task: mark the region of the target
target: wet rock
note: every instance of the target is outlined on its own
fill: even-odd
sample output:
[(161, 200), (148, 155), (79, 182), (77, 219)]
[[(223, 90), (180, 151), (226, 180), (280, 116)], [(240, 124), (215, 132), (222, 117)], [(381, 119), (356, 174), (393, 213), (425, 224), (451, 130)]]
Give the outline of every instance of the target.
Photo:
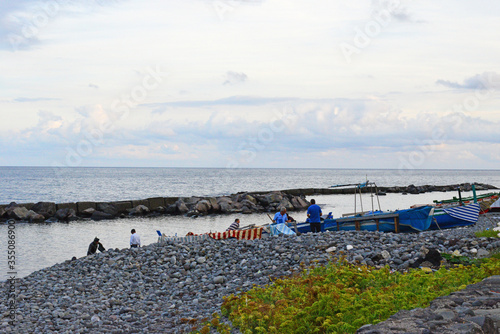
[(195, 210), (196, 210), (200, 213), (205, 214), (209, 212), (212, 208), (210, 201), (206, 200), (202, 200), (195, 204)]
[(143, 205), (137, 205), (137, 206), (131, 209), (129, 213), (129, 215), (145, 215), (149, 213), (150, 213), (150, 209), (147, 206)]
[(107, 214), (113, 217), (117, 215), (118, 214), (118, 210), (115, 205), (114, 205), (110, 203), (97, 203), (96, 207), (96, 211), (99, 211)]
[(184, 214), (188, 212), (189, 210), (186, 204), (180, 199), (175, 203), (176, 209), (176, 211), (181, 214)]
[(76, 214), (75, 210), (68, 208), (64, 208), (56, 211), (55, 216), (55, 218), (62, 221), (66, 221), (70, 219), (71, 218), (76, 216)]
[(112, 219), (115, 217), (112, 215), (104, 212), (98, 211), (94, 211), (91, 216), (91, 219), (96, 221), (108, 219)]
[(29, 211), (24, 207), (19, 207), (17, 206), (7, 210), (9, 218), (17, 220), (25, 220), (28, 215)]
[(39, 202), (35, 204), (34, 204), (31, 210), (35, 211), (35, 212), (43, 215), (47, 218), (48, 218), (54, 215), (56, 211), (56, 207), (55, 203), (51, 202)]

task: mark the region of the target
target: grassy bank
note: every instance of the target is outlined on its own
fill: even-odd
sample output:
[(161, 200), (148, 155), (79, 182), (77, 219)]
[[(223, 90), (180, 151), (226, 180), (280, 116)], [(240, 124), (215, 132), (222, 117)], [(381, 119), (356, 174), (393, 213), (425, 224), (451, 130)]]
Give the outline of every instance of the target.
[[(430, 302), (436, 298), (464, 288), (468, 285), (476, 283), (487, 277), (500, 274), (500, 260), (495, 257), (478, 261), (471, 261), (469, 266), (459, 265), (451, 269), (441, 269), (431, 273), (416, 269), (407, 273), (391, 272), (388, 267), (376, 270), (363, 266), (355, 266), (340, 262), (332, 263), (325, 267), (309, 268), (291, 278), (275, 280), (273, 285), (262, 288), (255, 287), (246, 293), (226, 297), (222, 307), (222, 314), (230, 319), (234, 327), (238, 327), (244, 333), (353, 333), (360, 327), (366, 324), (373, 324), (383, 321), (400, 310), (428, 306)], [(215, 316), (210, 323), (199, 330), (202, 334), (210, 332), (210, 327), (217, 329), (221, 333), (229, 333), (230, 327), (219, 322), (219, 318)]]

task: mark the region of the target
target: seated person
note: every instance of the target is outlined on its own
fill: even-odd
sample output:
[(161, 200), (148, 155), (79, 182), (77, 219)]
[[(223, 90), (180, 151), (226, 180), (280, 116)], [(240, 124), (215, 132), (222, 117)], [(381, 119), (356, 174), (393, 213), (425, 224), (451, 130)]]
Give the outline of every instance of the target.
[(273, 219), (273, 223), (277, 224), (291, 222), (291, 221), (287, 215), (286, 212), (286, 208), (282, 208), (279, 210), (281, 211), (276, 213)]
[(230, 225), (226, 231), (232, 230), (236, 230), (239, 229), (240, 221), (237, 217), (234, 222)]

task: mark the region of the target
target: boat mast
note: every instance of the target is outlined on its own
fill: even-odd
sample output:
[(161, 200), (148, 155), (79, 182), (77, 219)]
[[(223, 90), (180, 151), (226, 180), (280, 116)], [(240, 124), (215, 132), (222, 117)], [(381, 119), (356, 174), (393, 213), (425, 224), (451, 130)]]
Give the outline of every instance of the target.
[(372, 184), (370, 184), (370, 193), (372, 208), (372, 212), (376, 211), (374, 209), (374, 200), (373, 187), (374, 183)]
[(383, 211), (381, 209), (380, 201), (378, 193), (379, 193), (378, 188), (375, 183), (374, 183), (376, 195), (378, 204), (379, 211)]
[(362, 199), (362, 192), (361, 188), (363, 187), (359, 186), (358, 186), (360, 198), (360, 202), (361, 212), (364, 212), (363, 208)]
[(356, 216), (357, 207), (356, 198), (357, 196), (356, 191), (356, 187), (355, 189), (354, 204), (354, 216)]

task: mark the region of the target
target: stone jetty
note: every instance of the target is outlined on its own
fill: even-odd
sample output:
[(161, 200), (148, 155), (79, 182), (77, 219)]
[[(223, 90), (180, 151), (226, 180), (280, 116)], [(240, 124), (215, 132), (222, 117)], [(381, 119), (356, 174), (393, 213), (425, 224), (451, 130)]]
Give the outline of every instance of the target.
[[(0, 304), (0, 333), (177, 333), (188, 332), (220, 309), (222, 297), (252, 288), (269, 284), (272, 278), (287, 276), (313, 264), (323, 265), (342, 256), (351, 263), (380, 267), (386, 265), (395, 270), (405, 270), (416, 265), (421, 267), (438, 265), (427, 255), (439, 252), (454, 252), (473, 257), (486, 256), (500, 247), (499, 239), (475, 238), (474, 231), (495, 227), (498, 222), (494, 215), (483, 215), (475, 226), (438, 231), (402, 234), (371, 232), (345, 232), (309, 233), (298, 236), (282, 236), (250, 241), (226, 240), (206, 240), (182, 243), (153, 244), (137, 249), (111, 249), (104, 252), (62, 263), (33, 273), (16, 281), (16, 318), (14, 326), (9, 323), (8, 303)], [(496, 316), (499, 301), (497, 288), (488, 294), (485, 289), (472, 287), (468, 290), (475, 298), (450, 297), (453, 302), (435, 302), (431, 314), (420, 310), (409, 311), (390, 321), (415, 321), (426, 326), (414, 331), (386, 332), (384, 327), (365, 327), (361, 333), (452, 333), (447, 331), (423, 330), (429, 326), (458, 326), (464, 320), (477, 322), (484, 330), (500, 319), (488, 314), (489, 310)], [(7, 300), (8, 282), (3, 282), (0, 291), (0, 298)]]
[(89, 202), (61, 203), (45, 202), (18, 204), (13, 202), (7, 205), (0, 206), (0, 219), (5, 220), (10, 219), (34, 222), (49, 222), (77, 220), (87, 218), (94, 220), (121, 218), (132, 216), (156, 216), (168, 214), (173, 215), (200, 216), (211, 214), (227, 214), (236, 213), (249, 214), (257, 212), (268, 212), (279, 211), (279, 208), (283, 207), (290, 211), (306, 209), (310, 204), (306, 199), (304, 194), (294, 195), (285, 191), (258, 193), (240, 193), (232, 195), (216, 197), (159, 197), (137, 200), (106, 202)]
[[(307, 188), (265, 192), (243, 192), (226, 196), (210, 197), (156, 197), (138, 200), (130, 200), (107, 202), (81, 202), (63, 203), (43, 202), (18, 204), (14, 202), (0, 206), (0, 221), (10, 219), (32, 222), (50, 222), (86, 219), (101, 220), (105, 219), (124, 218), (130, 216), (144, 216), (173, 215), (200, 216), (211, 214), (227, 214), (236, 213), (249, 214), (257, 212), (273, 212), (278, 211), (280, 207), (285, 207), (287, 211), (302, 210), (306, 209), (310, 203), (306, 200), (306, 196), (317, 195), (344, 194), (352, 194), (357, 190), (354, 188)], [(418, 194), (428, 192), (438, 192), (455, 191), (459, 188), (463, 191), (470, 191), (473, 184), (477, 190), (498, 189), (493, 185), (476, 183), (467, 183), (442, 186), (429, 185), (417, 186), (411, 185), (403, 187), (378, 187), (377, 192), (382, 193)], [(361, 188), (363, 192), (370, 191), (366, 188)]]

